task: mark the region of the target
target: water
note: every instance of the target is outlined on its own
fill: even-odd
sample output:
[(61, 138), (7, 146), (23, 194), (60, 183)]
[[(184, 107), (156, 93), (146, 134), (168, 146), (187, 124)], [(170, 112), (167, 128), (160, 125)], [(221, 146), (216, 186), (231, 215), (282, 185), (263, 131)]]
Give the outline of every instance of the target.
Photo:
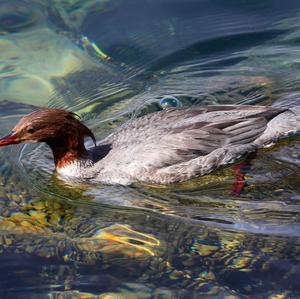
[[(300, 266), (300, 170), (299, 141), (295, 138), (261, 151), (247, 162), (246, 172), (247, 182), (240, 195), (234, 194), (235, 168), (230, 166), (198, 179), (170, 186), (135, 185), (130, 187), (81, 184), (77, 185), (62, 181), (54, 174), (51, 153), (45, 145), (30, 145), (0, 149), (0, 298), (250, 298), (300, 298), (299, 280)], [(130, 118), (160, 110), (167, 106), (243, 103), (269, 105), (285, 96), (289, 100), (299, 99), (300, 7), (298, 1), (273, 1), (169, 0), (143, 1), (107, 0), (25, 1), (0, 1), (0, 134), (6, 134), (20, 117), (41, 106), (62, 107), (77, 112), (100, 140)]]

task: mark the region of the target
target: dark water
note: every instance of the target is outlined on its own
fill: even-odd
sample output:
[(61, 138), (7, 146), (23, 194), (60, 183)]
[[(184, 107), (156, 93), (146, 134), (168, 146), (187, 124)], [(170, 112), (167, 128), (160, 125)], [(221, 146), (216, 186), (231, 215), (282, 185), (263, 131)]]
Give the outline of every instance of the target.
[[(174, 186), (159, 186), (137, 185), (128, 187), (96, 185), (71, 185), (60, 180), (54, 173), (51, 152), (44, 145), (30, 145), (0, 149), (0, 298), (216, 298), (220, 299), (253, 298), (300, 298), (300, 142), (296, 139), (282, 142), (275, 147), (261, 151), (246, 163), (246, 185), (239, 196), (232, 192), (235, 181), (235, 166), (226, 167), (208, 176)], [(100, 139), (130, 118), (162, 109), (159, 101), (167, 95), (175, 96), (181, 105), (242, 103), (268, 105), (283, 97), (300, 98), (300, 1), (209, 0), (130, 0), (115, 0), (15, 1), (0, 1), (0, 134), (6, 134), (20, 117), (40, 106), (63, 107), (77, 112)]]

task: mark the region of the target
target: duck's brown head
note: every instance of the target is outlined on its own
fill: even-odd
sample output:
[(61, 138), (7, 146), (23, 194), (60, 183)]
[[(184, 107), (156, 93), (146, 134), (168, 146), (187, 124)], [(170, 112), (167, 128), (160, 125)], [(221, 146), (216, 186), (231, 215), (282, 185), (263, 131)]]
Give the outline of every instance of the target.
[(95, 144), (95, 138), (92, 132), (76, 118), (76, 114), (60, 109), (54, 109), (48, 108), (46, 109), (38, 110), (22, 118), (19, 122), (13, 129), (10, 134), (0, 139), (0, 146), (4, 146), (12, 144), (16, 144), (24, 142), (45, 142), (50, 146), (53, 152), (55, 163), (57, 167), (62, 167), (62, 164), (68, 163), (87, 154), (84, 144), (84, 137), (88, 136), (92, 138)]

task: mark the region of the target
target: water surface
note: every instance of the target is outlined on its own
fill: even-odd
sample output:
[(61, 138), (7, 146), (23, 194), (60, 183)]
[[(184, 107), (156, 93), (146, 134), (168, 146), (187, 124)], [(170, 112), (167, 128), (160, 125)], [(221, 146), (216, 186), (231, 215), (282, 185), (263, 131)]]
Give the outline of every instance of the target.
[[(137, 184), (129, 187), (94, 184), (73, 184), (63, 181), (55, 174), (50, 150), (44, 145), (35, 144), (0, 149), (0, 298), (244, 298), (300, 298), (299, 280), (300, 266), (300, 169), (300, 142), (295, 138), (259, 152), (245, 161), (246, 185), (237, 194), (235, 174), (237, 165), (226, 167), (202, 178), (170, 186), (145, 185)], [(300, 100), (300, 45), (300, 6), (298, 1), (239, 1), (203, 0), (199, 1), (159, 0), (152, 1), (98, 0), (76, 1), (16, 0), (0, 2), (0, 133), (5, 135), (22, 116), (41, 106), (60, 107), (75, 111), (94, 132), (98, 139), (105, 137), (128, 119), (163, 109), (162, 100), (167, 97), (166, 103), (186, 106), (214, 104), (252, 104), (269, 105)]]

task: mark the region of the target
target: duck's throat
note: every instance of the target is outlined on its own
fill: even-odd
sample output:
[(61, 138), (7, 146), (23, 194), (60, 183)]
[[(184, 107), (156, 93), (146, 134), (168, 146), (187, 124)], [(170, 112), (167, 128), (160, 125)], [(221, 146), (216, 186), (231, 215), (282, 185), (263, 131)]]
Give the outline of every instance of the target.
[(57, 170), (63, 169), (72, 165), (78, 164), (79, 161), (89, 160), (89, 156), (87, 151), (82, 140), (82, 142), (73, 143), (75, 142), (69, 142), (71, 141), (67, 139), (65, 140), (47, 140), (46, 142), (50, 147), (52, 151), (54, 159), (55, 166)]

